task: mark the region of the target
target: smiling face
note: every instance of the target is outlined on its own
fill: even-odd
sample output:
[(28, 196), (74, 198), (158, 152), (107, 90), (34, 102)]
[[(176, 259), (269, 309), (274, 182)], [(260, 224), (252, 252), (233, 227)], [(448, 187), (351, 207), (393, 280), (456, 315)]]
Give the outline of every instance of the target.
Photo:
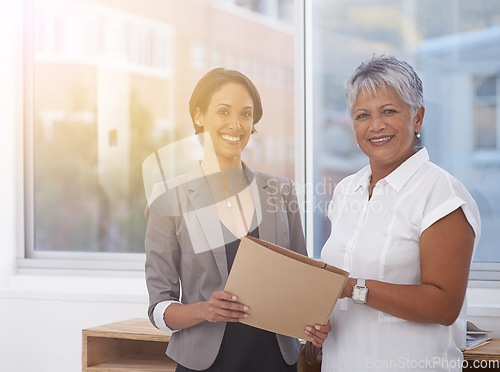
[(208, 145), (215, 153), (221, 169), (241, 168), (241, 153), (247, 144), (249, 140), (252, 129), (254, 114), (254, 103), (248, 91), (244, 85), (233, 83), (226, 83), (217, 91), (213, 95), (205, 113), (198, 112), (195, 119), (204, 128), (205, 134), (209, 134), (209, 138), (205, 137), (205, 151)]
[(411, 116), (411, 107), (403, 101), (399, 97), (391, 87), (384, 89), (377, 87), (374, 95), (362, 90), (358, 95), (353, 108), (353, 124), (360, 149), (369, 157), (373, 175), (376, 171), (380, 176), (376, 178), (383, 178), (394, 170), (406, 160), (415, 153), (414, 134), (420, 130), (424, 114), (424, 108), (420, 107), (415, 116)]

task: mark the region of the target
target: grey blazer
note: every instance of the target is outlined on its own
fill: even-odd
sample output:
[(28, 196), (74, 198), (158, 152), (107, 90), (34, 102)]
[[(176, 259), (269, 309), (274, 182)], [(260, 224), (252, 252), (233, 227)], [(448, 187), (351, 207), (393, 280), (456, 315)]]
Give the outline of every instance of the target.
[[(228, 277), (228, 268), (222, 231), (213, 198), (198, 162), (190, 172), (160, 185), (156, 185), (155, 200), (151, 202), (146, 212), (147, 223), (146, 240), (146, 280), (149, 293), (149, 304), (148, 313), (151, 321), (156, 327), (153, 316), (154, 308), (161, 301), (175, 300), (187, 304), (208, 300), (214, 291), (223, 290)], [(251, 184), (251, 190), (255, 206), (260, 238), (306, 255), (306, 249), (298, 205), (292, 182), (288, 179), (257, 172), (244, 165), (244, 169)], [(167, 355), (187, 368), (198, 370), (206, 369), (212, 365), (218, 353), (226, 326), (225, 322), (212, 323), (205, 321), (198, 325), (175, 332), (172, 336), (167, 349)], [(277, 334), (278, 343), (284, 359), (289, 365), (297, 362), (300, 344), (297, 339)]]

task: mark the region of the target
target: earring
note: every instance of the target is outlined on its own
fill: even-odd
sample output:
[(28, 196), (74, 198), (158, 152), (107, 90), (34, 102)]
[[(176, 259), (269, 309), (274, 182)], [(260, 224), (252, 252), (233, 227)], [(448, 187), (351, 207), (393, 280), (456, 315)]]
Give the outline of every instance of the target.
[(419, 132), (416, 132), (415, 136), (416, 134), (416, 138), (420, 139), (421, 135)]
[(199, 126), (201, 124), (199, 123), (201, 122), (197, 121), (194, 123)]

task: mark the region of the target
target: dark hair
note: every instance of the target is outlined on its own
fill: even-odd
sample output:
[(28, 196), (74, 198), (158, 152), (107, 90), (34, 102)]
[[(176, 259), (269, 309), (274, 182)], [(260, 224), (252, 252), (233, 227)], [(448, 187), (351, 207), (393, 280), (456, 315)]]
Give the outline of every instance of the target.
[[(260, 96), (256, 88), (249, 78), (240, 72), (223, 68), (215, 68), (204, 75), (198, 82), (194, 89), (189, 102), (189, 110), (195, 130), (195, 134), (203, 133), (203, 128), (194, 124), (194, 119), (197, 107), (201, 113), (205, 113), (212, 98), (213, 94), (217, 92), (222, 86), (228, 83), (235, 83), (243, 85), (248, 91), (254, 103), (253, 120), (253, 124), (255, 124), (261, 119), (263, 112)], [(254, 131), (252, 127), (252, 133)]]

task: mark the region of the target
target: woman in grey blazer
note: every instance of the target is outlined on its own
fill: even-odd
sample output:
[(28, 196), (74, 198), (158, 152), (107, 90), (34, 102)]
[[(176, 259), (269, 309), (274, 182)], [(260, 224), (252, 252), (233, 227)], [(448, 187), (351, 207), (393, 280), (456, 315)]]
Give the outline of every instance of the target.
[[(155, 186), (147, 213), (146, 252), (146, 278), (150, 301), (148, 312), (151, 321), (157, 328), (173, 332), (166, 354), (178, 362), (177, 371), (295, 371), (300, 345), (296, 339), (262, 330), (240, 323), (239, 320), (251, 316), (251, 310), (231, 294), (223, 291), (240, 239), (246, 235), (254, 236), (306, 255), (306, 250), (297, 200), (292, 182), (288, 179), (254, 171), (241, 161), (241, 154), (263, 113), (258, 91), (246, 76), (236, 71), (219, 68), (209, 72), (197, 83), (190, 101), (190, 112), (194, 126), (204, 148), (204, 157), (201, 163), (196, 163), (188, 173)], [(330, 330), (329, 326), (308, 327), (305, 331), (319, 347)]]

